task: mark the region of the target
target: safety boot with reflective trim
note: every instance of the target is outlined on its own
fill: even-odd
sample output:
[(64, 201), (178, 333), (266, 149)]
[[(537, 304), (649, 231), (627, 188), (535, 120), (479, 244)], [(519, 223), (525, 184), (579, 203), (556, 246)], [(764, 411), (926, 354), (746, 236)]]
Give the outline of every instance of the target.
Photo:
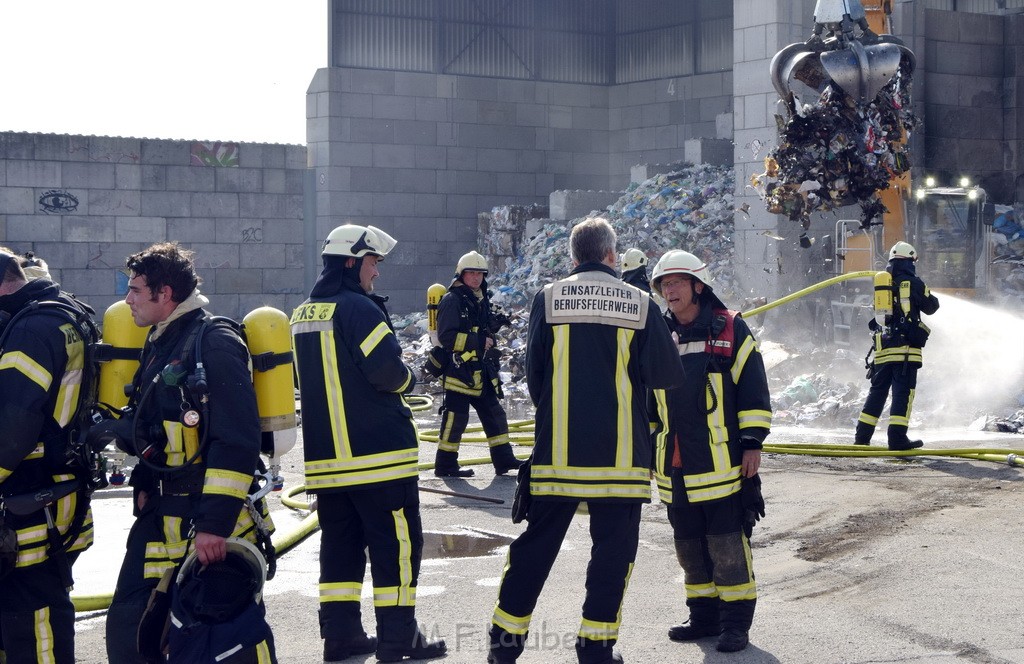
[(510, 443), (505, 443), (490, 448), (490, 456), (497, 475), (503, 475), (512, 470), (517, 470), (526, 462), (515, 457)]

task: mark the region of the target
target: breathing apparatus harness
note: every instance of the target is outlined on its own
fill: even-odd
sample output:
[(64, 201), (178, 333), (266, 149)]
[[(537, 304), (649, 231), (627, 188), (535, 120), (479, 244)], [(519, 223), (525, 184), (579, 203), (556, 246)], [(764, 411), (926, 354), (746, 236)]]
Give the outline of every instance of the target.
[(706, 358), (704, 370), (706, 385), (705, 389), (711, 400), (711, 406), (706, 406), (701, 402), (702, 392), (698, 397), (698, 411), (705, 415), (709, 415), (718, 409), (718, 396), (714, 391), (710, 375), (713, 371), (722, 373), (718, 360), (721, 351), (715, 352), (719, 347), (731, 354), (732, 350), (732, 335), (730, 334), (728, 339), (718, 339), (728, 326), (731, 332), (727, 311), (713, 310), (712, 322), (708, 329), (706, 344)]
[[(64, 586), (70, 588), (73, 582), (66, 554), (81, 532), (88, 512), (91, 494), (107, 485), (104, 460), (101, 454), (105, 444), (96, 447), (87, 435), (91, 426), (103, 418), (103, 406), (96, 401), (98, 378), (96, 351), (99, 333), (88, 309), (70, 294), (63, 293), (70, 301), (30, 301), (15, 314), (0, 317), (0, 356), (16, 323), (27, 316), (44, 315), (57, 318), (69, 324), (82, 342), (84, 351), (82, 374), (74, 418), (61, 431), (56, 438), (44, 441), (44, 463), (49, 472), (69, 472), (73, 478), (34, 492), (0, 498), (0, 536), (5, 542), (0, 548), (0, 555), (5, 556), (8, 563), (12, 553), (16, 561), (17, 549), (16, 534), (3, 526), (5, 510), (23, 516), (42, 510), (46, 520), (47, 550), (56, 564)], [(76, 491), (80, 494), (67, 532), (61, 535), (50, 510), (52, 504)], [(7, 562), (2, 562), (0, 568), (6, 568)]]
[[(180, 465), (170, 466), (160, 463), (161, 451), (160, 436), (143, 448), (135, 450), (140, 463), (159, 477), (187, 476), (188, 471), (207, 451), (209, 427), (204, 425), (209, 419), (209, 388), (206, 371), (202, 356), (202, 345), (205, 334), (211, 326), (225, 325), (234, 331), (245, 344), (246, 339), (243, 327), (229, 317), (205, 315), (195, 321), (171, 355), (173, 359), (142, 388), (135, 391), (139, 398), (122, 409), (122, 417), (132, 419), (130, 428), (132, 444), (147, 439), (139, 437), (141, 413), (157, 386), (177, 387), (181, 395), (181, 424), (189, 429), (199, 427), (199, 437), (195, 452)], [(260, 484), (259, 489), (246, 497), (244, 505), (254, 524), (257, 545), (267, 562), (268, 568), (267, 578), (271, 579), (276, 571), (276, 554), (269, 531), (256, 504), (274, 488), (274, 479), (259, 456), (257, 480)], [(265, 371), (292, 360), (290, 354), (264, 354), (253, 357), (255, 369)], [(194, 356), (195, 366), (190, 374), (187, 368)]]

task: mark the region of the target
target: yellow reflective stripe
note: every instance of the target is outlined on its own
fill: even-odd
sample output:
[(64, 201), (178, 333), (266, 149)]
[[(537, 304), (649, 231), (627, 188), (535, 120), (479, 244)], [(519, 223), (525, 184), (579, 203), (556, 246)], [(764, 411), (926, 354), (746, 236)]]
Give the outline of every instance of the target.
[(915, 399), (916, 393), (916, 389), (911, 389), (909, 393), (908, 402), (906, 412), (906, 414), (908, 421), (911, 414)]
[(564, 497), (582, 500), (606, 498), (613, 498), (650, 500), (651, 491), (650, 485), (643, 486), (606, 484), (571, 484), (555, 482), (531, 482), (530, 489), (532, 495), (543, 496)]
[[(182, 539), (181, 530), (183, 521), (182, 517), (172, 516), (164, 516), (162, 525), (163, 531), (163, 542), (158, 543), (162, 551), (167, 551), (168, 547), (173, 551), (178, 551), (177, 556), (183, 556), (187, 540)], [(147, 546), (147, 555), (150, 552)]]
[(909, 280), (900, 281), (899, 288), (900, 305), (904, 314), (909, 314), (911, 309), (911, 284)]
[(910, 362), (923, 363), (922, 349), (907, 346), (879, 349), (876, 344), (874, 363), (879, 364), (908, 361)]
[(291, 330), (293, 335), (309, 333), (317, 333), (333, 329), (333, 321), (328, 320), (323, 322), (308, 322), (292, 323)]
[(731, 484), (703, 489), (687, 490), (687, 499), (692, 502), (703, 502), (711, 500), (716, 500), (739, 492), (742, 484), (737, 480)]
[(312, 490), (339, 487), (345, 487), (366, 484), (372, 484), (409, 478), (418, 476), (417, 464), (413, 463), (409, 466), (403, 466), (375, 471), (368, 471), (360, 473), (350, 473), (329, 475), (321, 477), (314, 477), (306, 476), (307, 489)]
[(507, 433), (503, 433), (495, 436), (487, 438), (488, 447), (495, 447), (511, 442)]
[(242, 499), (246, 497), (253, 480), (253, 475), (228, 470), (208, 468), (205, 474), (203, 491), (203, 495), (222, 495)]
[(732, 380), (734, 384), (738, 384), (746, 363), (752, 353), (757, 350), (757, 345), (752, 336), (748, 336), (744, 341), (741, 346), (736, 352), (731, 369)]
[(418, 450), (414, 448), (405, 449), (355, 457), (348, 459), (328, 459), (314, 460), (305, 462), (305, 473), (345, 472), (377, 468), (383, 466), (388, 466), (406, 463), (418, 463)]
[(360, 344), (360, 349), (365, 357), (370, 355), (377, 346), (391, 331), (386, 322), (382, 321)]
[(466, 344), (468, 340), (468, 334), (461, 332), (457, 333), (455, 341), (453, 345), (453, 350), (456, 352), (460, 352), (466, 349)]
[(749, 428), (770, 428), (772, 420), (772, 415), (771, 411), (765, 410), (740, 410), (737, 415), (739, 427), (740, 429)]
[(580, 638), (598, 641), (614, 639), (618, 639), (619, 623), (598, 622), (585, 619), (582, 619), (578, 634)]
[(62, 428), (68, 424), (76, 413), (84, 365), (84, 343), (70, 324), (64, 324), (59, 327), (65, 336), (65, 350), (67, 357), (64, 374), (61, 378), (59, 391), (56, 400), (54, 412), (54, 418)]
[(41, 387), (44, 391), (48, 390), (52, 381), (52, 375), (41, 365), (26, 354), (20, 351), (11, 351), (3, 354), (0, 358), (0, 370), (9, 369), (14, 369), (18, 371)]
[(857, 421), (873, 426), (877, 425), (878, 417), (872, 416), (862, 411)]
[(660, 500), (664, 503), (671, 504), (671, 478), (667, 475), (661, 472), (655, 471), (655, 480)]
[(9, 469), (0, 467), (0, 482), (2, 482), (8, 478), (12, 473), (14, 469)]
[(658, 421), (660, 422), (661, 430), (655, 435), (655, 448), (656, 452), (655, 461), (655, 467), (656, 471), (664, 474), (668, 471), (665, 466), (667, 453), (669, 425), (668, 409), (666, 395), (666, 391), (662, 389), (654, 389), (653, 393), (655, 401)]
[(616, 360), (617, 431), (618, 438), (615, 463), (616, 467), (626, 467), (632, 464), (632, 449), (633, 411), (632, 407), (633, 389), (628, 374), (628, 366), (630, 359), (630, 345), (635, 332), (625, 328), (620, 328), (617, 333), (618, 350)]
[(638, 481), (647, 482), (649, 478), (649, 470), (644, 468), (594, 467), (539, 465), (531, 468), (532, 479), (590, 480), (619, 481)]
[(525, 634), (528, 630), (532, 618), (532, 614), (524, 616), (514, 616), (508, 613), (496, 606), (492, 618), (492, 624), (499, 627), (510, 634), (519, 635)]
[(712, 598), (718, 596), (718, 591), (714, 583), (696, 584), (684, 584), (687, 598)]
[(265, 640), (256, 645), (257, 659), (257, 664), (272, 664), (274, 660), (271, 656), (268, 643)]
[(33, 631), (36, 643), (36, 660), (41, 664), (49, 664), (57, 661), (54, 651), (55, 641), (51, 624), (50, 623), (50, 608), (47, 606), (33, 612)]
[(336, 582), (332, 583), (319, 583), (319, 600), (321, 603), (330, 602), (339, 602), (344, 601), (359, 602), (361, 598), (362, 582)]
[(684, 481), (686, 488), (691, 489), (704, 488), (710, 485), (738, 479), (740, 475), (741, 466), (727, 466), (723, 469), (717, 470), (713, 472), (688, 475), (684, 475)]
[(320, 333), (321, 356), (326, 397), (335, 451), (337, 458), (347, 459), (352, 456), (351, 447), (343, 398), (343, 392), (335, 347), (335, 335), (333, 327)]
[[(708, 377), (710, 384), (710, 389), (705, 387), (705, 400), (707, 410), (714, 406), (714, 410), (707, 415), (707, 419), (710, 441), (715, 444), (723, 444), (728, 442), (729, 434), (725, 416), (724, 399), (724, 386), (723, 375), (718, 373), (709, 373)], [(711, 396), (714, 391), (714, 398)]]
[(399, 585), (397, 589), (396, 606), (415, 606), (416, 589), (413, 585), (415, 579), (413, 571), (412, 550), (412, 538), (408, 521), (404, 507), (392, 512), (394, 518), (396, 536), (399, 547)]
[(415, 587), (392, 586), (386, 587), (374, 588), (374, 607), (380, 607), (409, 606), (415, 606), (416, 591)]
[(406, 380), (397, 388), (393, 391), (400, 394), (404, 393), (407, 390), (410, 383), (413, 379), (413, 375), (411, 371), (406, 367)]
[(158, 579), (162, 578), (165, 572), (175, 567), (175, 563), (171, 561), (145, 561), (143, 568), (143, 572), (144, 578), (151, 579)]
[(557, 325), (552, 328), (553, 339), (552, 352), (552, 392), (551, 396), (552, 418), (552, 463), (557, 466), (568, 465), (568, 417), (569, 395), (569, 352), (570, 330), (569, 325)]

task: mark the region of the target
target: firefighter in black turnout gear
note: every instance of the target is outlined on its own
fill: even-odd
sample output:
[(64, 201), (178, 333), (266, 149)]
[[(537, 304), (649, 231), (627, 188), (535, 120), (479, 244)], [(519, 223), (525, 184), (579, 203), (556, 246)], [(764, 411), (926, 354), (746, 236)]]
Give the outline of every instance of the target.
[(72, 582), (71, 566), (79, 554), (93, 543), (93, 523), (88, 498), (90, 489), (88, 471), (71, 456), (79, 424), (78, 415), (86, 398), (95, 399), (95, 384), (89, 384), (85, 365), (86, 345), (97, 340), (90, 337), (92, 311), (45, 278), (27, 279), (14, 252), (0, 247), (0, 469), (0, 660), (9, 664), (74, 663), (74, 609), (68, 593)]
[(468, 423), (470, 405), (475, 409), (485, 433), (496, 474), (500, 475), (519, 468), (523, 462), (515, 458), (508, 436), (509, 429), (506, 414), (499, 401), (502, 395), (499, 368), (500, 351), (495, 347), (495, 335), (501, 324), (492, 314), (486, 279), (488, 268), (487, 260), (475, 250), (461, 256), (457, 265), (455, 278), (439, 304), (437, 324), (439, 340), (447, 355), (447, 364), (441, 379), (445, 392), (441, 415), (440, 434), (434, 472), (438, 477), (471, 477), (475, 471), (458, 466), (459, 445)]
[(871, 385), (856, 427), (855, 444), (868, 446), (891, 389), (892, 395), (887, 435), (889, 449), (900, 451), (923, 447), (923, 441), (908, 439), (908, 429), (916, 389), (917, 373), (923, 362), (922, 350), (931, 332), (921, 320), (921, 314), (933, 314), (939, 309), (939, 300), (916, 274), (915, 267), (917, 252), (909, 243), (900, 241), (891, 248), (887, 271), (892, 276), (888, 293), (883, 286), (881, 295), (888, 299), (887, 312), (868, 322), (873, 334), (872, 361), (868, 366)]
[[(316, 494), (321, 532), (319, 595), (320, 601), (319, 623), (326, 662), (375, 651), (378, 661), (393, 662), (406, 658), (427, 659), (442, 656), (447, 649), (443, 640), (428, 641), (415, 623), (416, 589), (423, 545), (417, 482), (418, 437), (411, 411), (404, 397), (416, 384), (414, 373), (402, 362), (402, 352), (385, 305), (386, 299), (373, 293), (379, 262), (395, 247), (395, 239), (374, 226), (346, 225), (335, 228), (328, 236), (322, 251), (324, 267), (308, 298), (292, 315), (291, 326), (301, 393), (306, 492)], [(361, 621), (361, 591), (369, 548), (377, 637), (367, 636)]]
[(680, 642), (718, 635), (717, 649), (727, 653), (746, 648), (757, 596), (749, 542), (753, 524), (764, 513), (758, 473), (762, 446), (771, 425), (770, 397), (764, 365), (755, 339), (739, 313), (728, 310), (712, 290), (708, 267), (692, 253), (674, 249), (663, 255), (654, 269), (652, 286), (668, 305), (665, 320), (676, 342), (687, 380), (683, 386), (669, 391), (652, 391), (656, 455), (655, 476), (672, 525), (677, 558), (684, 571), (689, 623), (670, 627), (669, 638)]
[[(261, 434), (247, 348), (234, 326), (212, 317), (202, 308), (209, 303), (199, 290), (191, 252), (173, 243), (158, 243), (126, 259), (130, 277), (126, 299), (136, 326), (152, 326), (142, 351), (141, 363), (130, 387), (129, 402), (111, 432), (117, 445), (140, 460), (131, 474), (135, 519), (127, 538), (126, 551), (106, 621), (107, 656), (111, 664), (133, 664), (153, 661), (139, 652), (137, 639), (142, 616), (151, 593), (165, 575), (173, 575), (187, 554), (194, 552), (203, 566), (221, 562), (227, 555), (227, 539), (233, 537), (264, 545), (272, 526), (264, 500), (253, 505), (248, 496), (259, 487), (253, 478), (259, 463)], [(275, 663), (273, 639), (269, 637), (230, 656), (210, 651), (208, 661)], [(178, 661), (172, 640), (170, 661)], [(208, 635), (213, 645), (218, 635)]]
[(620, 261), (623, 281), (640, 289), (649, 294), (651, 293), (651, 288), (647, 274), (648, 257), (639, 248), (630, 248), (623, 253)]
[(589, 218), (574, 226), (570, 240), (574, 268), (570, 276), (547, 286), (535, 296), (530, 316), (527, 359), (527, 385), (536, 409), (535, 446), (530, 466), (528, 528), (510, 546), (491, 627), (488, 662), (495, 664), (514, 662), (523, 652), (536, 602), (576, 511), (584, 502), (589, 511), (592, 552), (586, 575), (586, 594), (576, 646), (578, 661), (584, 664), (607, 664), (624, 661), (613, 649), (618, 637), (623, 599), (636, 554), (642, 503), (650, 501), (650, 474), (652, 451), (645, 388), (670, 388), (682, 382), (683, 372), (672, 341), (647, 293), (621, 282), (616, 272), (615, 232), (605, 219)]

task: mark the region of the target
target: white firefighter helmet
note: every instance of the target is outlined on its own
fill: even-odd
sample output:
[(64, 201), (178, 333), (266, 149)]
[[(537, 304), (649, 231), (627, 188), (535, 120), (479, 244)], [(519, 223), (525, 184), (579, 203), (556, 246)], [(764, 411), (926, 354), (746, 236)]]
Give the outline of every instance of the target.
[(465, 270), (470, 270), (482, 272), (486, 275), (489, 270), (488, 263), (485, 257), (476, 251), (470, 251), (462, 256), (457, 263), (456, 272), (456, 277), (460, 277)]
[(197, 552), (193, 550), (184, 560), (176, 579), (181, 594), (180, 598), (182, 605), (191, 615), (193, 619), (210, 623), (226, 622), (238, 615), (252, 602), (260, 603), (267, 573), (266, 562), (262, 554), (253, 543), (241, 538), (231, 537), (226, 539), (227, 553), (225, 560), (205, 566), (200, 563)]
[(639, 248), (629, 248), (620, 257), (622, 271), (625, 272), (633, 270), (648, 264), (648, 258)]
[(916, 261), (918, 256), (915, 248), (907, 242), (903, 241), (899, 241), (893, 245), (889, 253), (889, 260), (900, 259), (908, 259)]
[(322, 256), (331, 255), (360, 258), (369, 254), (382, 259), (395, 247), (397, 241), (387, 233), (371, 225), (365, 226), (350, 224), (345, 224), (332, 230), (325, 241), (322, 250)]
[(661, 280), (664, 276), (675, 274), (692, 277), (702, 282), (707, 288), (711, 288), (711, 276), (706, 264), (694, 255), (682, 250), (670, 250), (661, 257), (654, 269), (651, 282), (652, 287), (658, 295), (662, 295), (660, 286)]

